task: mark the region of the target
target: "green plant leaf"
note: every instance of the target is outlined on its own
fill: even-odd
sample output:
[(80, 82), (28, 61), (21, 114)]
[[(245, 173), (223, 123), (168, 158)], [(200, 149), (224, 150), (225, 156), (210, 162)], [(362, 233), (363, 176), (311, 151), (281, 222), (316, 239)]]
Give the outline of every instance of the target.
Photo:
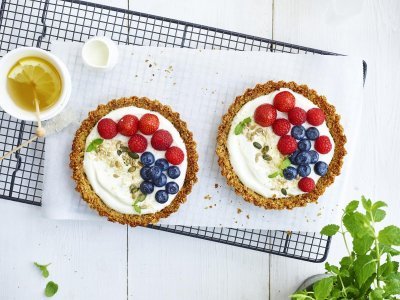
[(340, 261), (340, 263), (341, 267), (346, 268), (348, 268), (352, 263), (352, 258), (348, 256), (343, 257)]
[(384, 290), (380, 288), (376, 288), (378, 289), (374, 289), (369, 295), (369, 300), (383, 300), (383, 298)]
[(375, 209), (377, 210), (372, 211), (373, 218), (375, 222), (379, 222), (383, 220), (385, 218), (386, 214), (386, 212), (385, 211), (380, 209)]
[(396, 246), (400, 246), (400, 228), (396, 226), (392, 225), (386, 227), (379, 232), (378, 237), (379, 242), (385, 245), (391, 246), (392, 245)]
[(250, 123), (252, 118), (248, 117), (246, 118), (237, 124), (234, 130), (235, 135), (238, 135), (242, 133), (245, 126), (246, 125)]
[(372, 210), (375, 210), (382, 207), (387, 207), (387, 204), (385, 202), (381, 201), (376, 201), (378, 202), (373, 203), (372, 208)]
[(331, 292), (333, 287), (333, 283), (334, 281), (333, 277), (327, 277), (317, 282), (313, 285), (313, 289), (315, 297), (316, 300), (323, 300), (327, 298)]
[(396, 256), (400, 255), (400, 251), (389, 246), (385, 245), (380, 245), (380, 251), (383, 253), (387, 253), (391, 255), (392, 256)]
[(385, 280), (385, 296), (393, 295), (397, 295), (400, 294), (400, 273), (393, 273), (386, 279)]
[(331, 224), (324, 226), (321, 231), (320, 230), (321, 235), (332, 236), (336, 234), (339, 230), (339, 226), (334, 224)]
[(361, 201), (363, 206), (366, 211), (370, 211), (372, 207), (372, 201), (369, 199), (367, 199), (363, 196), (362, 195)]
[(99, 138), (95, 139), (88, 145), (88, 146), (86, 150), (86, 152), (90, 152), (96, 150), (94, 149), (98, 149), (96, 148), (103, 143), (103, 139)]
[(44, 265), (39, 264), (36, 262), (34, 262), (34, 265), (38, 268), (39, 268), (41, 272), (43, 277), (46, 278), (49, 276), (49, 272), (47, 268), (51, 263)]
[(141, 214), (141, 207), (135, 203), (133, 205), (134, 210), (139, 214)]
[(274, 178), (278, 176), (280, 172), (278, 171), (277, 171), (273, 173), (269, 175), (268, 174), (268, 178)]
[(58, 286), (55, 282), (51, 281), (49, 281), (46, 286), (45, 291), (45, 295), (46, 297), (50, 297), (54, 296), (57, 292), (58, 290)]
[(354, 263), (354, 271), (356, 276), (356, 280), (358, 284), (358, 286), (362, 286), (367, 280), (375, 272), (376, 268), (376, 260), (370, 255), (358, 255), (357, 258)]
[(353, 241), (353, 251), (359, 255), (362, 255), (367, 253), (370, 249), (374, 241), (374, 238), (370, 236), (367, 235), (362, 238), (354, 238)]
[(352, 201), (346, 206), (345, 211), (346, 213), (350, 213), (355, 211), (358, 208), (359, 202), (360, 201), (354, 200)]
[(353, 238), (361, 238), (367, 235), (374, 237), (374, 231), (367, 217), (359, 212), (355, 212), (353, 213), (346, 213), (343, 218), (343, 223), (347, 230), (349, 231)]
[(290, 166), (291, 164), (290, 160), (289, 158), (285, 158), (280, 164), (279, 167), (282, 171), (283, 170)]

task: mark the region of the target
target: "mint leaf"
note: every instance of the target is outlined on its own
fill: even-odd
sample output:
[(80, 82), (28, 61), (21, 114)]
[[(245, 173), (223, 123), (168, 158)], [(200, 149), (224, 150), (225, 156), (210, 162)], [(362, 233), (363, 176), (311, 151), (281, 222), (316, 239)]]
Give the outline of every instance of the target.
[(46, 264), (48, 265), (43, 265), (39, 264), (36, 262), (34, 262), (34, 265), (39, 268), (41, 272), (43, 277), (46, 278), (49, 276), (49, 270), (48, 272), (47, 267), (52, 263)]
[(95, 139), (88, 145), (88, 146), (86, 150), (86, 152), (90, 152), (97, 149), (97, 147), (103, 143), (103, 139), (99, 138)]
[(380, 247), (382, 253), (387, 253), (391, 255), (391, 256), (395, 256), (400, 255), (400, 251), (389, 246), (385, 245), (381, 245), (381, 249)]
[(133, 205), (134, 210), (139, 214), (141, 214), (141, 207), (135, 203)]
[(376, 209), (376, 210), (372, 212), (373, 218), (373, 219), (375, 222), (379, 222), (383, 220), (385, 217), (386, 216), (386, 212), (385, 211), (380, 209)]
[(371, 277), (371, 275), (375, 273), (376, 269), (376, 259), (370, 255), (359, 255), (355, 261), (354, 264), (354, 269), (356, 280), (356, 281), (360, 287), (361, 286)]
[(291, 164), (290, 160), (289, 158), (285, 158), (281, 163), (279, 167), (282, 171), (283, 170), (290, 166)]
[(369, 299), (372, 300), (383, 300), (383, 298), (384, 290), (380, 288), (378, 288), (374, 290), (369, 294)]
[(273, 173), (269, 175), (268, 174), (268, 178), (273, 178), (277, 177), (280, 173), (281, 172), (277, 171)]
[(45, 291), (45, 296), (47, 297), (51, 297), (55, 295), (57, 293), (58, 289), (58, 285), (52, 281), (49, 281), (46, 286)]
[(321, 235), (332, 236), (336, 234), (339, 230), (339, 226), (334, 224), (329, 224), (331, 225), (325, 225), (327, 226), (323, 227), (321, 231), (320, 230)]
[(345, 211), (347, 213), (351, 213), (355, 211), (358, 208), (359, 202), (360, 201), (354, 200), (352, 201), (346, 206)]
[(315, 283), (313, 286), (314, 295), (316, 300), (323, 300), (327, 298), (331, 292), (333, 287), (333, 277), (327, 277)]
[(242, 133), (245, 126), (251, 122), (251, 118), (249, 117), (246, 118), (237, 124), (234, 130), (235, 135), (238, 135)]
[(378, 237), (379, 242), (385, 245), (391, 246), (392, 245), (396, 246), (400, 246), (400, 229), (396, 226), (392, 225), (386, 227), (379, 232)]
[(362, 238), (354, 238), (353, 241), (353, 251), (358, 254), (361, 255), (366, 254), (370, 249), (374, 241), (374, 238), (370, 236), (365, 236)]
[(372, 207), (372, 203), (370, 199), (367, 199), (363, 196), (362, 195), (361, 201), (363, 206), (366, 211), (372, 210), (371, 209)]
[(359, 212), (353, 212), (355, 213), (350, 213), (346, 214), (343, 218), (343, 223), (347, 230), (349, 231), (353, 238), (361, 238), (365, 236), (365, 235), (374, 236), (374, 230), (373, 230), (367, 217)]
[(383, 207), (387, 207), (387, 204), (385, 202), (381, 201), (379, 201), (375, 202), (372, 206), (372, 210), (373, 210)]

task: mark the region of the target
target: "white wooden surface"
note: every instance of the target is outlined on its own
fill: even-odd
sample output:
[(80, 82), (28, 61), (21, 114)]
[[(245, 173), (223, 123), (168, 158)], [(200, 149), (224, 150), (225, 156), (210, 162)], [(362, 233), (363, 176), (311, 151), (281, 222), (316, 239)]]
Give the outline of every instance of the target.
[[(42, 299), (42, 292), (46, 282), (32, 265), (33, 260), (43, 263), (52, 262), (49, 277), (60, 284), (60, 291), (54, 299), (285, 299), (305, 277), (321, 271), (323, 266), (180, 236), (146, 229), (133, 229), (105, 222), (56, 222), (40, 218), (40, 208), (0, 200), (0, 299)], [(364, 111), (363, 123), (360, 133), (361, 140), (351, 177), (354, 186), (348, 191), (349, 200), (362, 194), (390, 202), (390, 221), (399, 225), (397, 217), (400, 206), (397, 196), (397, 183), (400, 176), (398, 157), (400, 146), (399, 123), (397, 115), (400, 111), (400, 74), (398, 70), (400, 63), (400, 2), (394, 0), (385, 2), (332, 0), (327, 1), (285, 0), (253, 0), (249, 1), (231, 0), (180, 0), (163, 1), (159, 0), (112, 0), (103, 3), (150, 13), (199, 23), (322, 49), (360, 56), (368, 62), (368, 76), (365, 91), (365, 102), (359, 107)], [(328, 260), (336, 261), (343, 252), (340, 241), (334, 240)]]

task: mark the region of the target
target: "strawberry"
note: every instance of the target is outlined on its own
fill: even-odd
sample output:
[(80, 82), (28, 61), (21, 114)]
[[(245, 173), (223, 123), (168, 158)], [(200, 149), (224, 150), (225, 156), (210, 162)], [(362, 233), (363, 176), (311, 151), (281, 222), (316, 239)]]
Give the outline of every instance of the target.
[(147, 147), (148, 143), (146, 138), (142, 135), (138, 134), (134, 134), (129, 140), (128, 142), (128, 146), (131, 152), (141, 153), (145, 151)]
[(117, 134), (118, 133), (117, 129), (117, 125), (112, 119), (108, 118), (104, 118), (99, 121), (97, 125), (97, 129), (100, 136), (104, 139), (110, 139), (114, 138)]
[(315, 150), (322, 154), (326, 154), (330, 152), (332, 148), (332, 145), (330, 140), (329, 137), (325, 136), (321, 136), (317, 138), (314, 145)]
[(288, 120), (282, 118), (280, 119), (276, 119), (274, 123), (272, 125), (273, 132), (277, 135), (280, 136), (286, 135), (289, 131), (291, 127), (291, 125)]
[(165, 154), (165, 158), (166, 158), (168, 162), (174, 165), (178, 165), (182, 163), (184, 159), (184, 154), (182, 150), (178, 147), (174, 146), (168, 149)]
[(294, 108), (295, 106), (295, 97), (290, 92), (286, 91), (282, 91), (275, 95), (273, 102), (274, 107), (279, 111), (284, 112), (288, 112)]
[(138, 129), (138, 125), (139, 121), (137, 117), (129, 114), (122, 117), (117, 124), (117, 129), (119, 133), (125, 136), (130, 136), (134, 135), (137, 131)]
[(314, 126), (318, 126), (322, 124), (325, 120), (325, 115), (323, 111), (319, 108), (313, 108), (307, 111), (307, 122), (312, 125)]
[(254, 119), (256, 123), (263, 127), (267, 127), (272, 125), (276, 118), (277, 114), (276, 109), (270, 104), (262, 104), (256, 108), (254, 115)]
[(303, 177), (303, 178), (299, 180), (298, 185), (299, 189), (302, 191), (307, 193), (313, 191), (315, 187), (315, 183), (313, 179), (308, 177)]
[(303, 124), (306, 120), (306, 111), (299, 107), (294, 107), (293, 109), (289, 111), (288, 116), (289, 121), (294, 125), (299, 125)]
[(155, 150), (160, 150), (164, 151), (168, 149), (171, 145), (173, 141), (172, 135), (166, 130), (161, 130), (163, 129), (156, 131), (153, 135), (151, 139), (151, 144)]
[(284, 155), (288, 155), (294, 152), (297, 148), (297, 143), (295, 139), (289, 135), (283, 135), (279, 140), (277, 146), (278, 150)]
[(146, 135), (150, 135), (157, 131), (158, 128), (160, 123), (158, 118), (155, 114), (145, 113), (141, 118), (139, 122), (139, 129), (142, 133)]

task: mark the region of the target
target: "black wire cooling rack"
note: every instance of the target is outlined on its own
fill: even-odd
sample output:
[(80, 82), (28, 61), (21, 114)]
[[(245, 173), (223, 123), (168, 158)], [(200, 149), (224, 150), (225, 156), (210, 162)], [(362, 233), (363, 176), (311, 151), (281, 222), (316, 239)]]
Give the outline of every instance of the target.
[[(60, 0), (2, 0), (0, 10), (0, 58), (7, 52), (20, 46), (34, 46), (48, 50), (51, 42), (55, 39), (82, 42), (94, 35), (107, 35), (120, 44), (127, 44), (166, 47), (175, 47), (244, 50), (295, 53), (309, 53), (327, 55), (336, 55), (333, 53), (289, 44), (205, 26), (142, 13), (80, 1)], [(165, 226), (151, 225), (150, 228), (218, 242), (264, 252), (312, 262), (321, 262), (326, 259), (331, 239), (315, 233), (254, 230), (227, 228), (175, 226)], [(44, 145), (43, 140), (36, 140), (27, 147), (22, 149), (11, 157), (0, 162), (0, 198), (41, 206)], [(35, 131), (36, 126), (32, 123), (16, 120), (0, 109), (0, 156), (30, 137)], [(364, 65), (364, 80), (366, 73), (366, 65)]]

